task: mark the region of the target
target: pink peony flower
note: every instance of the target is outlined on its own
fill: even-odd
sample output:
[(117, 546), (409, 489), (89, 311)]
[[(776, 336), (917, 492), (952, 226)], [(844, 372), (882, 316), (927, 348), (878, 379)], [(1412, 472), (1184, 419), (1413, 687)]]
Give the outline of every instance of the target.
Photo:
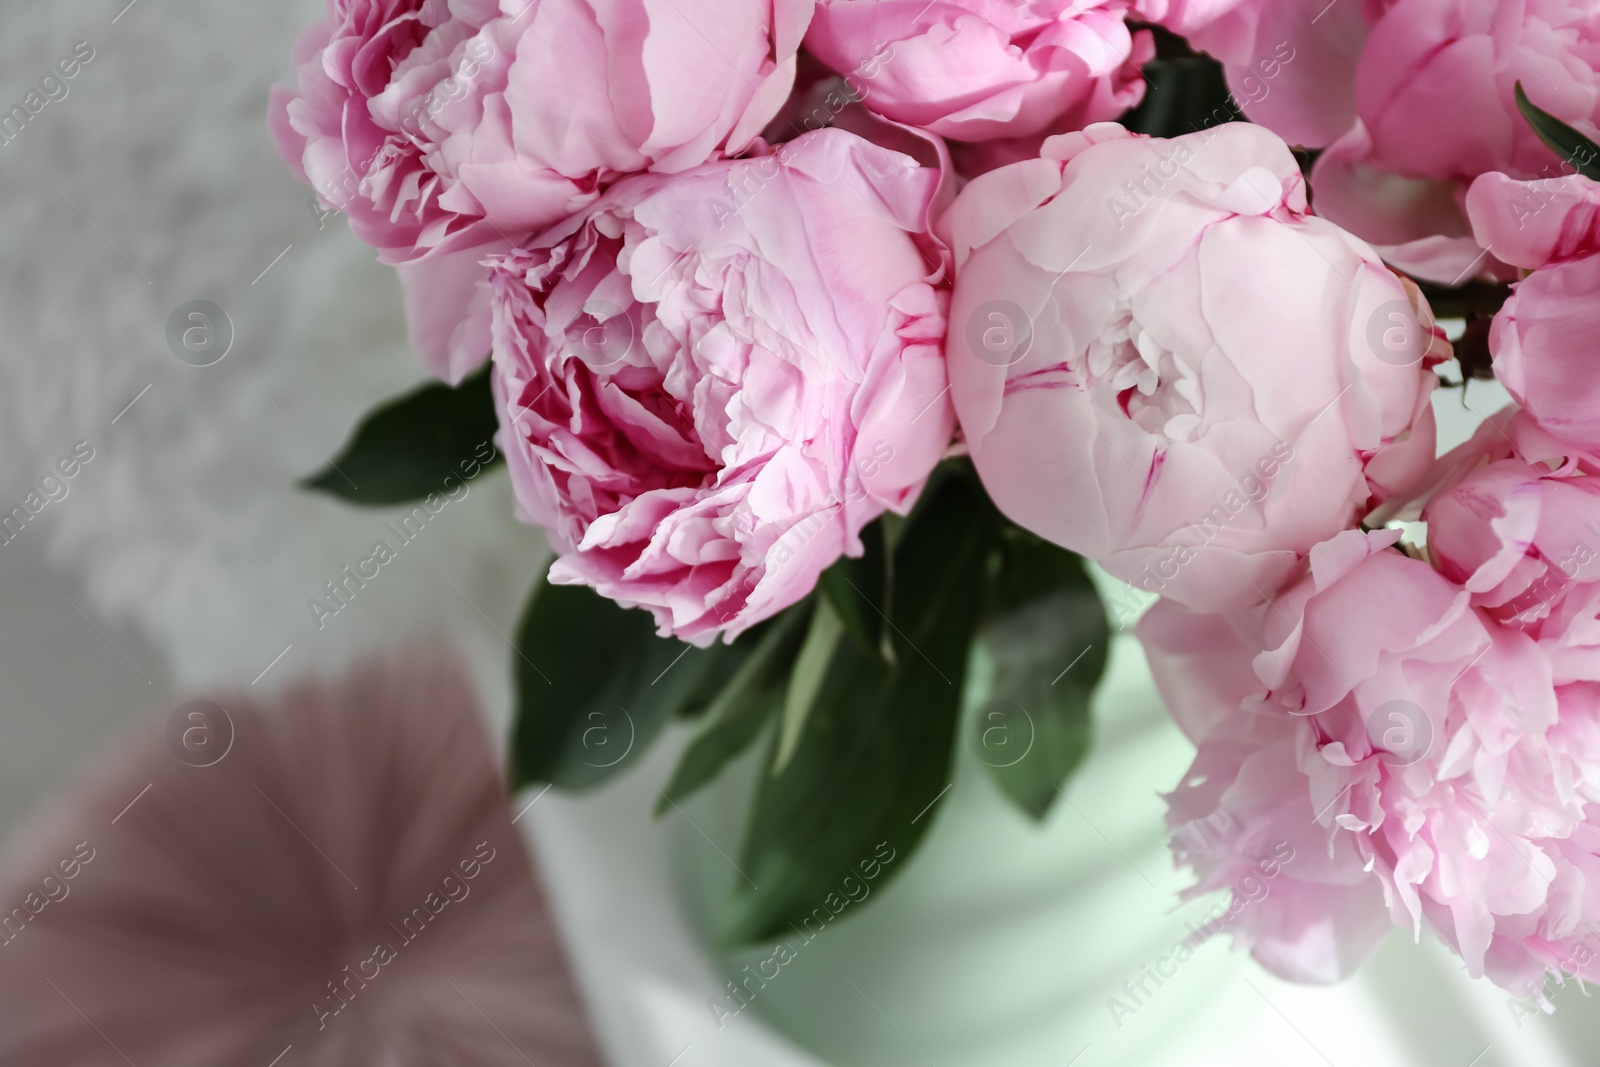
[(1549, 467), (1515, 457), (1488, 461), (1431, 497), (1422, 515), (1429, 528), (1429, 555), (1440, 573), (1472, 594), (1472, 602), (1487, 614), (1510, 625), (1528, 628), (1548, 617), (1572, 584), (1600, 580), (1600, 480), (1571, 462)]
[(505, 247), (581, 208), (618, 177), (641, 170), (678, 171), (745, 149), (782, 105), (793, 81), (797, 49), (810, 17), (811, 0), (417, 0), (329, 0), (329, 18), (298, 41), (299, 89), (279, 85), (273, 91), (270, 124), (282, 155), (328, 204), (348, 214), (355, 233), (400, 267), (414, 343), (432, 370), (455, 382), (488, 352), (481, 319), (466, 315), (488, 246)]
[(765, 158), (715, 163), (674, 176), (642, 175), (621, 182), (588, 209), (492, 264), (494, 386), (501, 411), (501, 449), (508, 457), (521, 518), (546, 526), (558, 553), (551, 581), (588, 584), (621, 604), (650, 608), (662, 633), (705, 644), (723, 631), (729, 638), (802, 598), (840, 553), (860, 554), (859, 530), (885, 510), (908, 510), (954, 430), (942, 349), (947, 298), (938, 285), (944, 271), (925, 232), (940, 173), (842, 130), (809, 132)]
[(1354, 69), (1366, 36), (1367, 18), (1391, 0), (1359, 0), (1355, 3), (1302, 0), (1212, 0), (1195, 4), (1180, 0), (1142, 0), (1139, 6), (1144, 17), (1188, 38), (1190, 45), (1222, 61), (1234, 103), (1255, 121), (1268, 126), (1291, 144), (1324, 147), (1350, 128), (1355, 116)]
[(1439, 459), (1418, 491), (1409, 500), (1397, 501), (1381, 513), (1387, 520), (1389, 511), (1406, 518), (1419, 518), (1423, 505), (1482, 466), (1511, 458), (1523, 460), (1526, 464), (1564, 474), (1574, 471), (1592, 475), (1600, 474), (1600, 455), (1560, 439), (1514, 403), (1483, 420), (1471, 438)]
[(0, 1061), (121, 1067), (127, 1064), (301, 1064), (309, 1067), (599, 1065), (547, 905), (521, 838), (465, 676), (450, 658), (426, 649), (370, 663), (334, 683), (300, 682), (265, 704), (234, 696), (191, 702), (123, 737), (24, 824), (5, 852), (0, 878)]
[(1002, 168), (971, 181), (942, 221), (957, 258), (949, 361), (952, 395), (973, 460), (995, 504), (1018, 524), (1097, 561), (1128, 582), (1207, 610), (1238, 608), (1268, 598), (1314, 545), (1353, 524), (1373, 503), (1405, 492), (1433, 460), (1434, 430), (1428, 399), (1436, 379), (1430, 369), (1449, 352), (1420, 295), (1383, 266), (1369, 247), (1306, 211), (1305, 188), (1293, 157), (1280, 140), (1260, 127), (1237, 123), (1168, 141), (1136, 136), (1107, 123), (1048, 141), (1043, 158)]
[(997, 0), (820, 0), (804, 45), (808, 50), (845, 77), (845, 85), (871, 109), (888, 118), (965, 142), (1034, 137), (1067, 131), (1116, 116), (1139, 102), (1145, 89), (1138, 67), (1155, 52), (1149, 33), (1130, 34), (1125, 22), (1127, 0), (1041, 0), (1026, 4)]
[[(1600, 114), (1600, 9), (1572, 0), (1377, 0), (1329, 5), (1319, 0), (1243, 0), (1197, 29), (1193, 41), (1228, 63), (1230, 84), (1244, 112), (1294, 143), (1326, 148), (1310, 174), (1317, 212), (1377, 246), (1388, 261), (1418, 276), (1453, 284), (1475, 271), (1505, 274), (1503, 265), (1483, 255), (1465, 215), (1464, 198), (1471, 182), (1482, 173), (1501, 172), (1523, 180), (1562, 174), (1562, 161), (1540, 141), (1516, 108), (1513, 88), (1519, 79), (1535, 105), (1591, 133)], [(1178, 6), (1177, 15), (1194, 22), (1190, 6)]]
[(1358, 122), (1320, 158), (1312, 174), (1319, 212), (1386, 249), (1391, 261), (1422, 276), (1451, 284), (1483, 261), (1462, 205), (1472, 179), (1494, 170), (1520, 178), (1557, 176), (1562, 162), (1535, 134), (1514, 103), (1514, 84), (1520, 79), (1533, 102), (1565, 121), (1591, 129), (1600, 109), (1600, 10), (1571, 0), (1392, 0), (1373, 24), (1354, 73)]
[(1522, 281), (1494, 319), (1490, 339), (1496, 376), (1544, 429), (1576, 445), (1600, 450), (1600, 376), (1596, 376), (1595, 338), (1600, 335), (1600, 185), (1577, 175), (1533, 182), (1520, 182), (1500, 174), (1486, 174), (1473, 183), (1466, 202), (1476, 239), (1503, 261), (1534, 272)]
[(1156, 606), (1139, 627), (1158, 683), (1199, 745), (1195, 764), (1169, 799), (1175, 852), (1199, 874), (1198, 892), (1219, 884), (1227, 870), (1250, 860), (1265, 842), (1290, 841), (1295, 856), (1270, 898), (1243, 911), (1235, 925), (1240, 939), (1265, 966), (1290, 979), (1326, 982), (1346, 975), (1378, 945), (1390, 921), (1418, 932), (1425, 920), (1463, 957), (1469, 971), (1515, 989), (1565, 961), (1600, 916), (1600, 901), (1583, 888), (1600, 869), (1593, 855), (1600, 838), (1587, 807), (1600, 798), (1600, 733), (1594, 717), (1595, 682), (1559, 678), (1546, 640), (1495, 622), (1472, 607), (1472, 593), (1392, 547), (1399, 533), (1345, 531), (1312, 551), (1307, 573), (1270, 604), (1229, 619), (1227, 626), (1168, 602)]
[(1201, 37), (1209, 28), (1253, 21), (1271, 0), (1136, 0), (1133, 11), (1139, 20), (1153, 23), (1192, 40)]

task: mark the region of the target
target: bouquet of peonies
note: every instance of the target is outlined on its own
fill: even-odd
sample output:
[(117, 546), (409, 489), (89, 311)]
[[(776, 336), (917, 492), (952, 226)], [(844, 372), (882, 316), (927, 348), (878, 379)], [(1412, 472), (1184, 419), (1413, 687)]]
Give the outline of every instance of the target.
[[(302, 37), (297, 85), (274, 91), (270, 124), (286, 162), (399, 273), (413, 347), (439, 382), (376, 410), (312, 487), (359, 503), (437, 509), (456, 485), (505, 461), (521, 518), (544, 529), (557, 556), (515, 636), (518, 693), (513, 778), (580, 788), (614, 775), (674, 718), (698, 724), (660, 803), (668, 810), (755, 744), (766, 746), (725, 936), (740, 941), (787, 929), (882, 843), (909, 853), (948, 786), (957, 732), (969, 728), (1005, 793), (1042, 818), (1087, 750), (1089, 700), (1103, 668), (1112, 625), (1084, 561), (1158, 600), (1137, 626), (1166, 703), (1199, 752), (1169, 800), (1174, 850), (1204, 892), (1226, 887), (1287, 841), (1280, 889), (1231, 924), (1236, 937), (1277, 974), (1319, 982), (1347, 975), (1392, 925), (1434, 928), (1479, 973), (1540, 1000), (1547, 974), (1600, 978), (1600, 761), (1600, 378), (1582, 363), (1600, 319), (1600, 9), (1563, 0), (1088, 0), (330, 0), (328, 21)], [(1436, 456), (1433, 392), (1493, 376), (1517, 399), (1458, 450)]]

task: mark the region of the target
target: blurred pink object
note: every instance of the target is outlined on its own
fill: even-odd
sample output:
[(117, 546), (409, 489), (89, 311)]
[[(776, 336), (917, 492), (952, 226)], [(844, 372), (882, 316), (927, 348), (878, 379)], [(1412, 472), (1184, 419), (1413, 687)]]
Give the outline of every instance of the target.
[(9, 844), (0, 880), (0, 1063), (142, 1066), (156, 1064), (338, 1065), (480, 1065), (582, 1067), (600, 1064), (525, 848), (511, 823), (507, 797), (462, 671), (444, 654), (414, 651), (363, 667), (333, 685), (305, 681), (266, 704), (222, 697), (181, 706), (168, 724), (149, 722), (113, 746), (41, 809)]
[(545, 526), (559, 555), (549, 574), (553, 583), (589, 585), (620, 604), (651, 609), (660, 632), (705, 645), (723, 632), (728, 639), (803, 598), (840, 554), (861, 554), (860, 530), (888, 509), (904, 515), (949, 444), (954, 429), (943, 350), (947, 301), (943, 258), (926, 231), (941, 172), (838, 128), (806, 133), (762, 158), (716, 162), (679, 175), (638, 175), (618, 183), (589, 209), (548, 230), (524, 249), (492, 260), (494, 383), (505, 451), (521, 518)]
[(843, 76), (847, 87), (871, 109), (885, 117), (965, 142), (1035, 137), (1075, 130), (1093, 122), (1112, 119), (1141, 100), (1145, 87), (1138, 67), (1155, 52), (1149, 32), (1131, 34), (1125, 22), (1127, 0), (930, 0), (819, 0), (805, 47)]

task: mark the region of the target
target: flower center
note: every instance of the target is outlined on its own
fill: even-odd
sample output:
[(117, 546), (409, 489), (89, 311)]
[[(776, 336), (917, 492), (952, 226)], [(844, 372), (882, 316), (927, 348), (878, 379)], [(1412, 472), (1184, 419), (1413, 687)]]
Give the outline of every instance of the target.
[(1163, 435), (1173, 441), (1191, 441), (1200, 425), (1203, 396), (1199, 378), (1189, 366), (1175, 354), (1162, 346), (1132, 318), (1131, 313), (1124, 310), (1086, 350), (1086, 369), (1091, 383), (1109, 387), (1123, 413), (1148, 433)]

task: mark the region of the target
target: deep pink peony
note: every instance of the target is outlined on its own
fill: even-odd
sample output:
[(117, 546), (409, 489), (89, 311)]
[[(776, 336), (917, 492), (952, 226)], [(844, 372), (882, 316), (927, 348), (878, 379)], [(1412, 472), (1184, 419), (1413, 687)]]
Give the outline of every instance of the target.
[(650, 608), (661, 630), (704, 645), (722, 631), (728, 638), (801, 599), (835, 558), (862, 552), (858, 531), (883, 511), (908, 509), (954, 432), (942, 346), (946, 320), (940, 256), (925, 232), (940, 172), (841, 130), (821, 130), (787, 143), (772, 157), (713, 163), (675, 176), (641, 175), (619, 182), (594, 205), (493, 264), (494, 385), (501, 412), (501, 446), (508, 458), (522, 518), (546, 526), (560, 557), (550, 571), (553, 582), (587, 584), (622, 604)]
[(329, 206), (348, 213), (354, 232), (401, 268), (413, 341), (436, 374), (458, 381), (488, 350), (482, 319), (466, 315), (487, 247), (507, 246), (579, 209), (619, 176), (643, 170), (679, 171), (745, 148), (784, 102), (793, 80), (797, 49), (810, 17), (812, 0), (328, 0), (328, 19), (298, 41), (299, 88), (274, 87), (269, 121), (282, 155)]
[(1534, 272), (1516, 285), (1515, 291), (1494, 319), (1490, 340), (1496, 376), (1533, 417), (1552, 434), (1590, 450), (1600, 449), (1600, 364), (1595, 345), (1600, 333), (1600, 185), (1579, 175), (1524, 183), (1493, 173), (1477, 180), (1466, 197), (1476, 239), (1503, 261)]
[(1140, 101), (1145, 88), (1138, 67), (1154, 53), (1149, 33), (1131, 34), (1125, 23), (1127, 0), (1039, 0), (1024, 4), (1008, 0), (821, 0), (804, 44), (809, 51), (845, 77), (846, 86), (870, 108), (887, 118), (966, 142), (1024, 138), (1068, 131), (1114, 117)]
[(1207, 610), (1239, 608), (1269, 597), (1314, 545), (1353, 524), (1373, 503), (1406, 491), (1433, 461), (1432, 367), (1449, 352), (1419, 294), (1381, 264), (1369, 246), (1306, 212), (1305, 188), (1293, 156), (1279, 139), (1258, 126), (1238, 123), (1168, 141), (1137, 136), (1109, 123), (1047, 141), (1044, 158), (1002, 168), (971, 181), (941, 223), (958, 257), (949, 355), (952, 394), (973, 459), (995, 504), (1019, 525), (1094, 559), (1131, 584)]
[[(1417, 932), (1425, 921), (1461, 954), (1470, 972), (1519, 990), (1568, 963), (1599, 917), (1600, 824), (1590, 820), (1590, 805), (1600, 799), (1600, 726), (1595, 715), (1600, 675), (1591, 656), (1582, 678), (1558, 668), (1554, 638), (1495, 623), (1472, 606), (1472, 594), (1392, 546), (1399, 533), (1346, 531), (1312, 551), (1307, 575), (1268, 606), (1219, 622), (1167, 602), (1155, 608), (1139, 627), (1158, 683), (1199, 748), (1195, 764), (1169, 800), (1175, 852), (1199, 874), (1199, 890), (1221, 884), (1216, 872), (1249, 860), (1264, 842), (1289, 841), (1296, 854), (1269, 898), (1243, 910), (1234, 927), (1260, 962), (1289, 979), (1323, 981), (1345, 976), (1375, 948), (1391, 922)], [(1594, 634), (1595, 586), (1587, 586), (1583, 627)], [(1445, 521), (1492, 522), (1490, 515), (1456, 511)]]

